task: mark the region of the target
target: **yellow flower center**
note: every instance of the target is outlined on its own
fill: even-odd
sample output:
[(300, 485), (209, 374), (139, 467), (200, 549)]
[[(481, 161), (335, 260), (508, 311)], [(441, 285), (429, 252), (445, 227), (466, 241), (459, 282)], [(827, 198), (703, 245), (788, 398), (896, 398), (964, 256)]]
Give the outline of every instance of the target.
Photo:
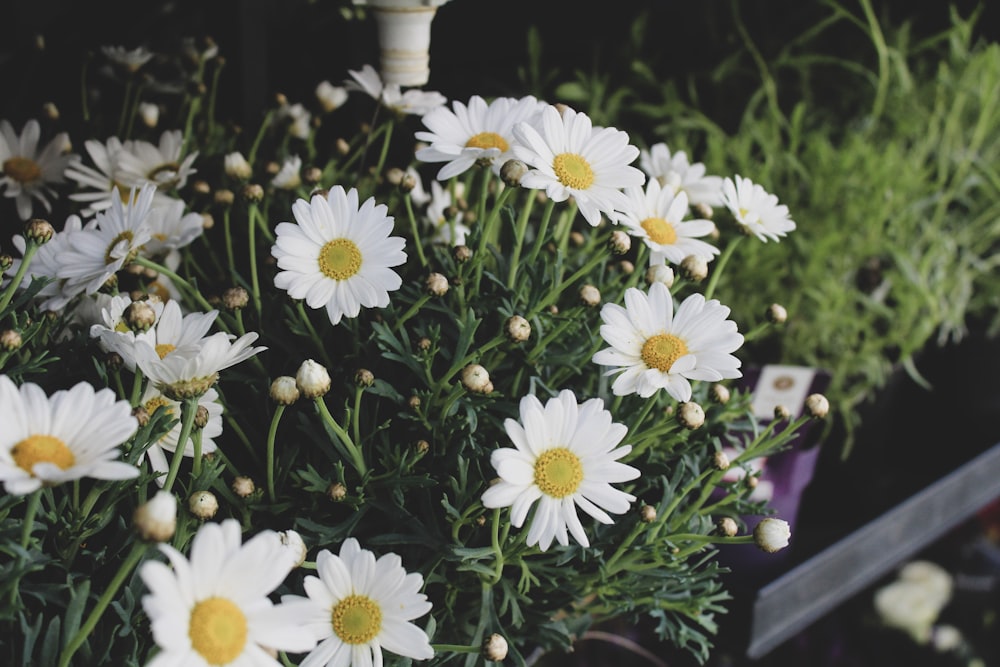
[(382, 626), (382, 614), (381, 609), (375, 601), (365, 595), (351, 595), (341, 600), (334, 608), (332, 612), (332, 625), (335, 633), (345, 644), (367, 644), (379, 634)]
[(11, 451), (14, 462), (23, 470), (31, 474), (35, 464), (42, 462), (51, 463), (64, 470), (70, 468), (75, 462), (75, 455), (63, 441), (53, 436), (47, 435), (33, 435), (15, 444)]
[(147, 178), (161, 186), (174, 187), (179, 181), (179, 171), (180, 167), (177, 163), (169, 162), (157, 166), (147, 174)]
[(667, 373), (674, 363), (681, 357), (688, 353), (687, 345), (683, 340), (671, 334), (657, 334), (649, 338), (642, 347), (641, 358), (647, 366)]
[(575, 493), (583, 479), (583, 471), (581, 462), (578, 456), (566, 448), (561, 447), (547, 450), (541, 454), (535, 462), (534, 471), (534, 482), (544, 494), (556, 498), (563, 498)]
[(678, 237), (674, 226), (669, 222), (662, 218), (656, 217), (651, 217), (643, 220), (640, 224), (642, 228), (646, 231), (650, 239), (656, 243), (663, 245), (670, 245), (676, 243)]
[(492, 132), (483, 132), (473, 136), (467, 142), (465, 146), (482, 149), (498, 148), (502, 153), (509, 150), (509, 143), (501, 136)]
[(191, 612), (189, 628), (189, 636), (193, 647), (209, 665), (226, 665), (242, 654), (247, 641), (248, 625), (245, 615), (237, 605), (228, 599), (217, 597), (212, 597), (197, 603)]
[(12, 179), (21, 183), (31, 183), (41, 179), (42, 173), (40, 166), (32, 160), (24, 157), (15, 156), (7, 159), (3, 163), (3, 172)]
[(570, 153), (563, 153), (555, 156), (553, 163), (554, 172), (561, 183), (570, 188), (581, 190), (587, 189), (594, 183), (594, 174), (592, 168), (585, 158), (579, 155)]
[(172, 405), (164, 396), (157, 396), (148, 400), (143, 406), (147, 413), (152, 416), (158, 409), (162, 408), (169, 414), (173, 414)]
[(122, 333), (128, 333), (131, 331), (123, 319), (122, 321), (118, 322), (115, 326), (114, 331)]
[(162, 343), (155, 346), (155, 350), (161, 360), (165, 357), (176, 349), (174, 345), (167, 343)]
[(319, 266), (322, 273), (333, 280), (345, 280), (357, 274), (362, 264), (362, 255), (356, 244), (347, 238), (339, 238), (328, 242), (322, 247), (319, 256)]
[(138, 248), (132, 249), (131, 245), (134, 239), (133, 233), (129, 230), (125, 230), (117, 235), (109, 245), (106, 251), (104, 260), (106, 264), (111, 264), (123, 257), (125, 258), (125, 264), (134, 259), (138, 252)]

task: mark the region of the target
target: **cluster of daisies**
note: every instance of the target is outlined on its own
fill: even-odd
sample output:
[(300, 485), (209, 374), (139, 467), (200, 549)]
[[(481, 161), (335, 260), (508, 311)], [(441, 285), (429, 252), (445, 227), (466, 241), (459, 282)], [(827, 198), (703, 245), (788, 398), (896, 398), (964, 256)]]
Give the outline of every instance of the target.
[[(448, 214), (461, 191), (457, 179), (473, 167), (492, 170), (499, 186), (543, 191), (551, 203), (570, 202), (590, 225), (617, 224), (648, 247), (653, 280), (648, 290), (627, 288), (623, 303), (602, 306), (600, 334), (607, 346), (591, 358), (613, 376), (612, 393), (650, 398), (662, 389), (679, 403), (692, 399), (691, 381), (713, 382), (741, 376), (736, 351), (744, 341), (722, 303), (695, 293), (675, 307), (670, 268), (694, 257), (708, 263), (720, 253), (710, 242), (717, 230), (710, 210), (724, 206), (744, 231), (762, 240), (777, 240), (796, 227), (785, 206), (749, 178), (706, 176), (705, 167), (661, 143), (640, 151), (620, 129), (595, 126), (586, 114), (528, 97), (446, 103), (442, 95), (383, 84), (368, 66), (338, 88), (325, 82), (316, 92), (327, 111), (341, 104), (348, 89), (365, 92), (394, 113), (419, 115), (425, 128), (417, 133), (416, 161), (442, 164), (427, 195), (414, 168), (409, 196), (423, 207), (435, 241), (461, 246), (470, 228)], [(5, 270), (4, 293), (45, 280), (38, 297), (43, 310), (69, 310), (104, 350), (146, 381), (138, 402), (151, 414), (160, 408), (177, 417), (185, 401), (197, 401), (206, 416), (196, 436), (180, 419), (147, 450), (149, 466), (167, 494), (181, 458), (217, 451), (224, 408), (214, 387), (221, 371), (264, 352), (256, 333), (217, 331), (219, 311), (183, 312), (180, 303), (198, 295), (175, 272), (180, 252), (203, 232), (203, 219), (175, 195), (193, 173), (197, 152), (187, 152), (180, 131), (164, 131), (159, 144), (115, 139), (84, 142), (89, 161), (68, 152), (69, 138), (59, 135), (40, 151), (38, 122), (30, 121), (19, 136), (5, 120), (0, 125), (1, 186), (25, 220), (31, 218), (35, 199), (48, 210), (53, 186), (74, 180), (77, 189), (68, 196), (82, 208), (57, 232), (39, 225), (13, 242), (23, 256)], [(434, 656), (426, 634), (410, 622), (430, 611), (420, 575), (405, 572), (397, 554), (375, 555), (348, 538), (337, 555), (323, 549), (316, 558), (317, 575), (304, 578), (307, 597), (286, 596), (276, 605), (268, 597), (302, 559), (292, 559), (278, 535), (267, 530), (243, 543), (237, 521), (203, 524), (193, 541), (188, 559), (165, 543), (159, 547), (169, 563), (146, 562), (140, 572), (150, 592), (142, 602), (161, 650), (150, 664), (273, 664), (274, 651), (310, 652), (301, 665), (381, 665), (383, 649), (420, 660)], [(485, 508), (510, 508), (511, 524), (521, 528), (531, 514), (526, 543), (546, 551), (554, 542), (590, 544), (578, 510), (605, 524), (626, 511), (635, 497), (612, 486), (636, 479), (641, 471), (623, 462), (632, 448), (621, 444), (628, 433), (598, 398), (580, 399), (568, 388), (544, 402), (532, 394), (520, 399), (519, 417), (503, 424), (512, 446), (495, 449), (490, 460), (499, 478), (481, 496)], [(325, 309), (332, 325), (358, 316), (362, 308), (385, 308), (403, 280), (395, 269), (407, 263), (406, 240), (392, 235), (396, 224), (387, 207), (349, 187), (335, 185), (292, 204), (292, 221), (277, 222), (270, 252), (277, 264), (273, 285), (313, 309)], [(140, 474), (136, 465), (115, 460), (138, 426), (129, 403), (84, 383), (47, 397), (38, 386), (0, 376), (0, 475), (9, 493), (21, 494), (82, 477), (126, 480)], [(116, 289), (121, 273), (148, 269), (152, 275), (142, 300)], [(274, 175), (272, 186), (295, 189), (302, 161), (293, 155)], [(253, 168), (240, 153), (225, 155), (226, 175), (246, 182)], [(292, 133), (309, 132), (309, 112), (294, 105), (283, 109)]]

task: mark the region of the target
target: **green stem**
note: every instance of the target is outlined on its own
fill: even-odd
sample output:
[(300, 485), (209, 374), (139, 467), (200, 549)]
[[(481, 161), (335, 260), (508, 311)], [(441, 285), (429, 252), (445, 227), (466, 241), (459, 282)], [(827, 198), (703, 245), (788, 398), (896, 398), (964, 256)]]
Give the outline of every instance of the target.
[(409, 193), (404, 195), (404, 201), (413, 238), (413, 243), (416, 249), (420, 263), (423, 268), (428, 268), (428, 263), (423, 248), (422, 240), (421, 239), (415, 214), (413, 210), (411, 199)]
[(547, 229), (550, 223), (552, 215), (556, 202), (550, 198), (546, 203), (538, 229), (534, 239), (534, 244), (532, 248), (527, 262), (530, 267), (534, 265), (547, 233)]
[(267, 486), (268, 497), (271, 502), (275, 501), (274, 469), (274, 452), (275, 438), (279, 422), (286, 406), (280, 403), (276, 408), (272, 418), (267, 438), (266, 466)]
[(430, 300), (431, 296), (425, 293), (411, 305), (411, 307), (394, 323), (393, 331), (397, 332), (401, 330), (403, 324), (420, 310), (420, 308)]
[(251, 282), (251, 294), (259, 322), (263, 324), (261, 300), (261, 295), (258, 274), (256, 252), (256, 231), (255, 233), (256, 220), (259, 210), (256, 204), (249, 204), (248, 215), (248, 253), (250, 262)]
[(494, 584), (498, 583), (502, 577), (504, 562), (503, 552), (500, 545), (499, 534), (500, 517), (501, 513), (500, 507), (493, 510), (491, 537), (491, 545), (495, 555), (494, 574), (491, 583)]
[(26, 274), (28, 266), (32, 258), (39, 248), (39, 244), (30, 239), (26, 239), (26, 248), (21, 262), (16, 273), (11, 281), (5, 289), (0, 297), (0, 312), (4, 311), (9, 304), (17, 290), (21, 285)]
[(190, 436), (199, 404), (198, 400), (198, 396), (185, 399), (182, 403), (181, 424), (182, 424), (175, 451), (173, 455), (167, 477), (164, 483), (163, 490), (169, 492), (177, 476), (186, 445), (187, 441)]
[(508, 270), (508, 278), (507, 285), (509, 289), (513, 290), (519, 262), (528, 223), (535, 199), (533, 194), (527, 198), (527, 201), (521, 210), (515, 229), (515, 238)]
[(199, 428), (194, 433), (192, 437), (193, 445), (193, 455), (192, 474), (195, 478), (200, 475), (202, 466), (202, 437), (203, 429)]
[(27, 549), (33, 527), (33, 523), (41, 500), (41, 496), (43, 489), (40, 488), (28, 495), (28, 500), (22, 525), (21, 538), (20, 545), (23, 549)]
[(733, 254), (737, 245), (743, 240), (744, 236), (739, 236), (732, 239), (727, 245), (720, 256), (716, 261), (714, 266), (711, 271), (711, 276), (704, 292), (704, 297), (706, 301), (711, 299), (719, 279), (726, 265)]
[[(186, 290), (193, 299), (206, 311), (216, 310), (205, 298), (198, 289), (189, 283), (188, 281), (166, 267), (156, 262), (142, 256), (138, 256), (134, 261), (141, 266), (152, 269), (167, 276), (173, 282)], [(220, 326), (225, 328), (224, 323), (217, 320)]]
[(325, 422), (338, 437), (351, 458), (355, 468), (363, 479), (367, 473), (367, 467), (361, 452), (345, 429), (337, 422), (330, 413), (322, 397), (315, 397), (314, 401), (321, 415)]

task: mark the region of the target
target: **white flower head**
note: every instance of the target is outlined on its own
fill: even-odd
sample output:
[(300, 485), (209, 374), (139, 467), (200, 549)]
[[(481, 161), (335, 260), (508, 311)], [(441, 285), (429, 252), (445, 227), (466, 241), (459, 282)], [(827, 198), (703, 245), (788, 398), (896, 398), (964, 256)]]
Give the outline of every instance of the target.
[(114, 46), (102, 46), (101, 51), (110, 62), (132, 73), (136, 72), (152, 58), (154, 54), (146, 48), (142, 46), (132, 49), (128, 49), (124, 46), (116, 45)]
[(278, 118), (286, 120), (289, 124), (288, 129), (289, 134), (294, 137), (300, 139), (306, 139), (310, 136), (312, 115), (300, 102), (292, 105), (285, 105), (279, 109)]
[(297, 155), (292, 155), (285, 159), (282, 163), (278, 172), (273, 178), (271, 182), (272, 186), (280, 189), (293, 190), (299, 187), (302, 183), (301, 178), (302, 159)]
[(330, 321), (337, 325), (343, 316), (356, 317), (362, 308), (383, 308), (389, 304), (389, 292), (398, 289), (402, 283), (400, 276), (391, 269), (406, 262), (404, 238), (391, 236), (394, 221), (383, 204), (376, 204), (372, 196), (360, 205), (357, 189), (346, 191), (339, 185), (330, 189), (327, 196), (316, 195), (308, 202), (300, 198), (291, 208), (297, 223), (283, 222), (278, 224), (272, 253), (280, 270), (274, 278), (275, 286), (288, 292), (291, 298), (304, 299), (310, 308), (326, 308)]
[(248, 180), (252, 175), (252, 167), (241, 152), (236, 151), (224, 155), (224, 171), (230, 177), (241, 181)]
[(182, 130), (170, 130), (162, 132), (158, 145), (142, 140), (131, 141), (123, 145), (124, 150), (117, 153), (117, 167), (120, 178), (127, 183), (153, 183), (163, 193), (182, 188), (190, 176), (197, 171), (192, 166), (199, 153), (193, 152), (186, 155)]
[[(452, 204), (452, 197), (450, 189), (444, 187), (437, 181), (431, 181), (431, 198), (425, 213), (425, 217), (433, 231), (432, 242), (456, 246), (464, 244), (467, 236), (471, 231), (469, 227), (461, 222), (463, 216), (461, 211), (456, 211), (449, 219), (448, 212)], [(457, 196), (461, 197), (464, 190), (464, 184), (458, 182), (455, 189)]]
[(301, 604), (309, 609), (309, 617), (305, 625), (319, 643), (301, 663), (299, 667), (380, 667), (383, 663), (383, 650), (417, 660), (434, 658), (434, 651), (425, 632), (411, 621), (428, 613), (433, 606), (420, 591), (424, 583), (421, 574), (406, 572), (398, 555), (389, 552), (376, 559), (373, 552), (361, 548), (356, 538), (348, 538), (343, 542), (338, 556), (325, 549), (317, 554), (316, 565), (317, 576), (305, 576), (304, 585), (308, 598), (291, 595), (283, 596), (282, 601), (290, 604)]
[[(145, 340), (155, 347), (156, 335), (154, 327), (138, 333), (130, 328), (125, 320), (125, 311), (134, 302), (128, 294), (121, 293), (102, 300), (105, 304), (100, 309), (101, 322), (93, 323), (89, 329), (90, 336), (97, 339), (102, 350), (118, 354), (122, 359), (124, 366), (132, 372), (135, 368), (135, 357), (134, 348), (136, 340)], [(155, 313), (156, 320), (159, 320), (165, 305), (157, 299), (152, 299), (147, 302)], [(94, 297), (102, 296), (95, 293)]]
[(787, 521), (771, 517), (769, 517), (760, 521), (754, 529), (753, 534), (756, 545), (765, 552), (772, 553), (776, 552), (788, 546), (791, 535), (790, 527)]
[(514, 126), (513, 132), (517, 143), (512, 147), (516, 157), (532, 167), (519, 183), (524, 188), (543, 189), (552, 200), (561, 202), (573, 197), (582, 215), (593, 226), (599, 225), (602, 212), (611, 218), (628, 204), (622, 189), (631, 186), (641, 186), (645, 181), (644, 173), (629, 164), (639, 156), (639, 149), (629, 144), (628, 134), (614, 128), (595, 128), (586, 114), (567, 109), (561, 115), (553, 105), (543, 109), (539, 128), (523, 120)]
[(307, 608), (303, 605), (274, 604), (268, 596), (285, 580), (293, 565), (273, 531), (264, 531), (243, 543), (239, 521), (228, 518), (220, 523), (205, 522), (192, 540), (189, 559), (167, 543), (157, 545), (170, 562), (146, 561), (138, 571), (149, 592), (142, 599), (143, 609), (151, 621), (153, 638), (160, 649), (154, 664), (193, 665), (247, 665), (280, 667), (281, 663), (269, 654), (271, 649), (298, 653), (311, 650), (317, 642), (304, 624)]
[[(182, 407), (180, 402), (169, 398), (151, 384), (146, 387), (139, 402), (149, 415), (153, 416), (157, 410), (163, 410), (171, 417), (177, 420), (170, 429), (146, 450), (151, 469), (161, 475), (155, 479), (159, 485), (163, 485), (170, 463), (170, 459), (177, 448), (182, 427), (180, 420)], [(201, 454), (213, 453), (218, 449), (214, 439), (222, 434), (223, 428), (222, 420), (224, 409), (217, 391), (212, 387), (198, 398), (198, 405), (207, 409), (208, 421), (201, 431)], [(193, 436), (185, 443), (183, 455), (190, 458), (194, 456)]]
[(189, 245), (204, 232), (204, 222), (201, 214), (193, 211), (185, 213), (186, 204), (183, 200), (170, 197), (154, 198), (147, 222), (150, 228), (151, 237), (141, 250), (143, 256), (154, 258), (162, 257), (169, 252)]
[(705, 165), (701, 163), (690, 164), (687, 155), (683, 150), (672, 153), (664, 142), (653, 145), (649, 150), (642, 150), (640, 154), (640, 167), (652, 179), (657, 180), (662, 187), (675, 193), (685, 192), (691, 205), (703, 204), (714, 207), (722, 204), (722, 177), (705, 175)]
[(409, 89), (404, 92), (398, 84), (392, 83), (384, 85), (378, 72), (370, 65), (366, 64), (360, 71), (348, 70), (351, 78), (345, 81), (345, 87), (349, 90), (355, 90), (364, 92), (395, 113), (402, 115), (413, 115), (422, 116), (431, 111), (446, 104), (447, 100), (441, 93), (434, 91), (424, 91), (416, 89)]
[(125, 145), (116, 137), (111, 137), (104, 143), (90, 138), (84, 142), (86, 152), (94, 166), (89, 166), (79, 160), (68, 166), (65, 176), (78, 183), (79, 190), (70, 194), (68, 199), (87, 204), (79, 213), (85, 217), (89, 217), (100, 211), (110, 208), (115, 199), (121, 199), (123, 195), (127, 197), (130, 188), (142, 185), (141, 181), (126, 182), (118, 167), (118, 156), (121, 151), (126, 150)]
[(342, 106), (346, 101), (348, 97), (348, 92), (345, 87), (335, 86), (325, 79), (317, 85), (315, 89), (315, 94), (318, 101), (323, 110), (327, 113), (331, 112)]
[(727, 177), (723, 183), (723, 202), (743, 229), (765, 242), (769, 239), (776, 241), (796, 228), (796, 223), (789, 218), (789, 211), (787, 205), (779, 204), (776, 196), (765, 191), (763, 187), (747, 178), (736, 175), (735, 181)]
[(716, 226), (711, 220), (703, 219), (683, 220), (689, 212), (688, 196), (684, 191), (674, 192), (667, 188), (663, 188), (656, 179), (650, 179), (645, 189), (641, 187), (629, 187), (624, 190), (629, 202), (617, 218), (617, 222), (627, 227), (629, 233), (642, 239), (650, 251), (650, 265), (661, 263), (665, 260), (678, 266), (687, 256), (695, 255), (710, 259), (720, 253), (717, 247), (698, 239), (712, 233)]
[(140, 473), (135, 466), (118, 460), (118, 447), (132, 436), (139, 427), (127, 401), (119, 401), (111, 389), (97, 389), (85, 382), (80, 382), (70, 389), (57, 391), (48, 397), (38, 384), (25, 382), (19, 388), (7, 375), (0, 375), (0, 478), (8, 493), (18, 495), (31, 493), (44, 485), (51, 486), (86, 477), (107, 480), (132, 479)]
[(15, 198), (18, 216), (23, 220), (31, 219), (33, 212), (33, 199), (38, 201), (47, 212), (52, 211), (49, 199), (58, 196), (52, 186), (65, 183), (65, 172), (70, 165), (79, 160), (79, 156), (69, 152), (71, 144), (67, 133), (60, 133), (51, 139), (39, 153), (38, 146), (41, 130), (38, 120), (32, 119), (25, 123), (20, 136), (7, 120), (0, 120), (0, 186), (6, 197)]
[(477, 163), (489, 165), (497, 175), (503, 163), (514, 156), (512, 147), (515, 142), (512, 129), (516, 123), (524, 121), (535, 124), (545, 104), (530, 96), (519, 99), (506, 97), (497, 98), (488, 104), (481, 96), (473, 95), (467, 105), (457, 101), (452, 102), (453, 110), (442, 106), (422, 116), (422, 123), (431, 131), (417, 131), (414, 137), (430, 145), (415, 152), (417, 159), (426, 162), (447, 162), (438, 172), (437, 179), (443, 181), (463, 173)]
[(619, 514), (626, 512), (635, 497), (610, 485), (639, 478), (640, 470), (617, 461), (631, 452), (631, 446), (618, 446), (627, 433), (627, 426), (612, 422), (612, 414), (603, 408), (603, 400), (594, 397), (579, 405), (572, 390), (563, 390), (544, 405), (532, 394), (520, 400), (520, 420), (506, 419), (504, 428), (515, 447), (496, 449), (490, 457), (500, 479), (486, 490), (482, 497), (483, 506), (491, 508), (511, 507), (511, 524), (517, 528), (523, 525), (533, 504), (535, 509), (527, 539), (528, 546), (537, 544), (541, 550), (547, 550), (554, 539), (565, 546), (570, 533), (582, 546), (589, 546), (589, 541), (577, 513), (579, 508), (601, 523), (614, 523), (608, 512)]
[(740, 360), (731, 354), (743, 344), (743, 336), (738, 333), (736, 323), (727, 319), (731, 309), (713, 299), (708, 301), (699, 293), (689, 295), (674, 313), (673, 297), (664, 283), (656, 282), (651, 285), (647, 294), (636, 288), (627, 289), (624, 296), (625, 308), (611, 302), (602, 306), (600, 335), (611, 346), (596, 353), (592, 360), (599, 365), (614, 367), (605, 374), (617, 376), (612, 385), (614, 395), (638, 394), (645, 399), (660, 389), (665, 389), (676, 401), (685, 402), (691, 400), (692, 390), (689, 380), (716, 382), (723, 379), (741, 377)]

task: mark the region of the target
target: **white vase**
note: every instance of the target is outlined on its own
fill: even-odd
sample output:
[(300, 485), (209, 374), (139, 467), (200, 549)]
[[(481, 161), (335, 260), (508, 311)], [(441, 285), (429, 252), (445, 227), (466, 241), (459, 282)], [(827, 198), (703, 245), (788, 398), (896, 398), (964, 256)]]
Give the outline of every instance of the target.
[(384, 83), (411, 87), (425, 85), (429, 78), (429, 54), (432, 22), (438, 7), (449, 0), (368, 0), (361, 2), (355, 4), (366, 4), (371, 8), (377, 24), (380, 53), (380, 72)]

